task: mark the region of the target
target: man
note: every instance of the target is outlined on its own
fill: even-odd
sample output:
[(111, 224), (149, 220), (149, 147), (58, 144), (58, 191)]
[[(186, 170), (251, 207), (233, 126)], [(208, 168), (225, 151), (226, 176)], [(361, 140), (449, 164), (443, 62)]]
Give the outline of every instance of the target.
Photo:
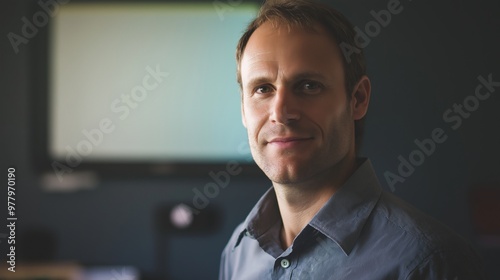
[(248, 27), (237, 46), (238, 81), (241, 87), (243, 123), (247, 130), (252, 154), (256, 162), (273, 183), (273, 187), (263, 196), (242, 224), (238, 226), (222, 254), (220, 279), (456, 279), (482, 279), (480, 263), (474, 251), (460, 238), (443, 225), (433, 220), (380, 188), (369, 160), (357, 158), (356, 153), (360, 141), (361, 123), (367, 111), (370, 97), (370, 81), (365, 74), (363, 52), (342, 53), (342, 45), (355, 46), (353, 26), (338, 12), (322, 4), (304, 0), (284, 0), (265, 3), (256, 19)]

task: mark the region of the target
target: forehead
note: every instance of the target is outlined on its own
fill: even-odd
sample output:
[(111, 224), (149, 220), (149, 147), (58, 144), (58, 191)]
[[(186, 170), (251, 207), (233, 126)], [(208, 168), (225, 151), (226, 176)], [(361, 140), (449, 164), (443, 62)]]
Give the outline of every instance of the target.
[(256, 29), (249, 39), (241, 60), (241, 72), (243, 85), (251, 76), (268, 72), (275, 75), (291, 75), (299, 71), (308, 72), (319, 72), (329, 75), (343, 76), (342, 57), (337, 43), (331, 35), (321, 25), (317, 24), (311, 27), (305, 27), (281, 25), (277, 25), (270, 22), (266, 22)]

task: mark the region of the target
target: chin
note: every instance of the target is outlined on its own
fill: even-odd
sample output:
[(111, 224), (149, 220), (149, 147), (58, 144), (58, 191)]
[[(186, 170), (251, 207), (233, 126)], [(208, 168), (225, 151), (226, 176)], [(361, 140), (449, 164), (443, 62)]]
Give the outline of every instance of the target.
[(300, 166), (294, 165), (294, 166), (287, 164), (282, 164), (284, 165), (274, 166), (263, 170), (264, 172), (271, 181), (275, 183), (282, 184), (297, 184), (305, 181), (310, 178), (310, 174), (309, 169), (305, 166)]

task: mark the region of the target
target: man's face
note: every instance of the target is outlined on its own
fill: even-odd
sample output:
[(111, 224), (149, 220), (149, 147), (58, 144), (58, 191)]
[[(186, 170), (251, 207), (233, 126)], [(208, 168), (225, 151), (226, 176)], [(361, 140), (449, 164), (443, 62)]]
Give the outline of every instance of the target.
[(345, 87), (342, 59), (340, 51), (336, 43), (321, 26), (316, 26), (315, 31), (307, 30), (301, 28), (273, 27), (269, 22), (260, 26), (251, 36), (245, 49), (241, 62), (242, 95), (242, 112), (243, 122), (247, 130), (252, 154), (256, 162), (273, 182), (284, 184), (305, 183), (320, 177), (327, 177), (344, 164), (355, 157), (354, 140), (354, 120), (362, 117), (356, 106), (356, 98), (348, 99)]

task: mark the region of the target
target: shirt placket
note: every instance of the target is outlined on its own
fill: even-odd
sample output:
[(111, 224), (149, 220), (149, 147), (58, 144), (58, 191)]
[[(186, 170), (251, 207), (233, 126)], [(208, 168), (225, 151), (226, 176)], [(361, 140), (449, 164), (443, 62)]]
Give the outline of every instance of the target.
[(298, 263), (298, 258), (296, 258), (294, 253), (293, 253), (291, 248), (289, 248), (286, 250), (275, 260), (273, 273), (272, 278), (277, 280), (292, 279), (293, 271), (297, 265)]

